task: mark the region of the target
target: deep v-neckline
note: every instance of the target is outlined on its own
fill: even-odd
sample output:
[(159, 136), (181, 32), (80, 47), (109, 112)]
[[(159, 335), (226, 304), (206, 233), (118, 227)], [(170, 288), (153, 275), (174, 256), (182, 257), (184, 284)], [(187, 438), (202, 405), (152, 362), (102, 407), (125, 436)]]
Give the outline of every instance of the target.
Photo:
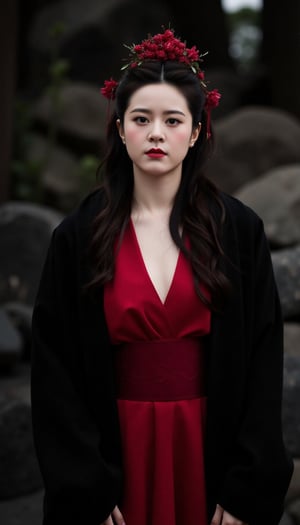
[(132, 219), (130, 218), (129, 225), (130, 223), (130, 228), (136, 249), (139, 258), (148, 282), (149, 282), (153, 291), (162, 306), (165, 307), (168, 299), (172, 290), (179, 264), (181, 253), (180, 249), (178, 252), (177, 258), (172, 277), (170, 281), (170, 284), (164, 299), (164, 301), (161, 297), (157, 290), (149, 272), (146, 265), (142, 252), (138, 239)]

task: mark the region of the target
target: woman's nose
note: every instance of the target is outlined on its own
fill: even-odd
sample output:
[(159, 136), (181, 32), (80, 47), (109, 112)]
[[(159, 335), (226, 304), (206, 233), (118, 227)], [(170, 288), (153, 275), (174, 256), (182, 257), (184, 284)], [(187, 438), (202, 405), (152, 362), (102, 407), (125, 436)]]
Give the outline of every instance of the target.
[(159, 123), (154, 123), (148, 135), (148, 140), (153, 141), (151, 142), (159, 141), (163, 141), (164, 139), (164, 135), (162, 127), (163, 126)]

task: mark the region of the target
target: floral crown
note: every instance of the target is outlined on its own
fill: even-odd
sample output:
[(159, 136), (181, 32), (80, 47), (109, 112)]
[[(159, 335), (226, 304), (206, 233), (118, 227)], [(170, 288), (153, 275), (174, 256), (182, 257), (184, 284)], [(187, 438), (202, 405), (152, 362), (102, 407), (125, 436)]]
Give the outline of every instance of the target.
[[(206, 98), (204, 106), (208, 117), (208, 129), (210, 124), (210, 111), (214, 108), (218, 106), (221, 95), (217, 89), (209, 91), (206, 84), (204, 71), (200, 67), (200, 61), (202, 63), (204, 54), (200, 54), (195, 45), (189, 49), (185, 43), (174, 35), (174, 30), (170, 29), (166, 29), (163, 33), (159, 33), (153, 36), (149, 34), (148, 39), (143, 40), (140, 44), (124, 45), (129, 51), (129, 62), (124, 65), (121, 69), (122, 71), (128, 68), (134, 68), (140, 66), (145, 60), (157, 60), (162, 62), (171, 61), (175, 61), (185, 64), (190, 67), (194, 74), (198, 77)], [(101, 89), (101, 94), (106, 98), (110, 100), (114, 100), (119, 82), (112, 78), (104, 81), (104, 85)]]

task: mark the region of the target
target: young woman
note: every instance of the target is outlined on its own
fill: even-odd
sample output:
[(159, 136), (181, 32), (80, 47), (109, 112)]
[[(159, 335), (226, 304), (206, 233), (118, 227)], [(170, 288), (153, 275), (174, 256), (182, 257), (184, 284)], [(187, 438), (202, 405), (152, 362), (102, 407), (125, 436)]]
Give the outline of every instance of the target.
[(210, 110), (219, 100), (218, 91), (208, 92), (200, 65), (202, 59), (195, 47), (189, 48), (168, 29), (130, 48), (129, 62), (120, 82), (107, 81), (101, 93), (115, 101), (108, 127), (108, 148), (101, 172), (101, 184), (54, 230), (34, 307), (32, 330), (32, 406), (34, 437), (45, 488), (44, 525), (122, 525), (277, 525), (282, 515), (284, 500), (293, 468), (283, 443), (281, 423), (282, 370), (282, 316), (269, 253), (261, 219), (242, 203), (217, 189), (203, 174), (212, 149)]

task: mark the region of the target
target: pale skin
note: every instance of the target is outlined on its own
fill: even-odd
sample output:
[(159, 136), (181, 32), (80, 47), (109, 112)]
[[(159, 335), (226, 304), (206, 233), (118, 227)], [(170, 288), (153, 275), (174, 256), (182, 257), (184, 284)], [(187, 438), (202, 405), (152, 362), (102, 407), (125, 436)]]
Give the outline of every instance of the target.
[[(172, 281), (178, 258), (178, 249), (171, 237), (168, 224), (174, 198), (180, 183), (182, 171), (182, 163), (189, 149), (197, 141), (201, 128), (201, 122), (193, 128), (192, 117), (185, 98), (175, 87), (165, 83), (147, 85), (134, 92), (125, 113), (123, 126), (118, 119), (116, 123), (122, 140), (133, 163), (134, 189), (131, 217), (145, 265), (154, 287), (161, 301), (165, 302)], [(247, 525), (224, 510), (218, 504), (210, 525)], [(110, 516), (101, 525), (125, 525), (125, 520), (117, 505)], [(161, 155), (151, 155), (148, 150), (161, 150)]]

